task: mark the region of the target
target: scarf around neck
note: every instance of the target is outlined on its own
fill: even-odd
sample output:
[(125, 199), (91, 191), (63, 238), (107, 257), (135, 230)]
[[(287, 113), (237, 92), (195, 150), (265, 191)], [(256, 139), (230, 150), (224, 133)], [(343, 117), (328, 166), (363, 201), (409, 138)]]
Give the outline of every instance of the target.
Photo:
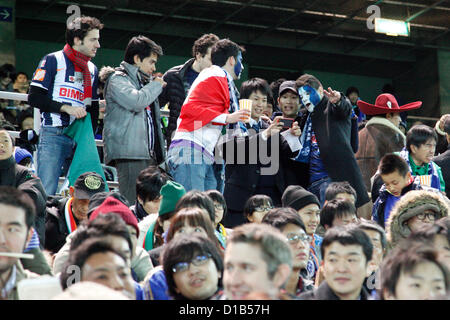
[(88, 63), (91, 59), (91, 58), (75, 50), (70, 46), (66, 44), (63, 50), (67, 56), (69, 60), (73, 63), (75, 67), (75, 71), (79, 72), (81, 71), (83, 75), (84, 99), (84, 103), (86, 107), (91, 105), (92, 101), (92, 89), (91, 74), (89, 70)]

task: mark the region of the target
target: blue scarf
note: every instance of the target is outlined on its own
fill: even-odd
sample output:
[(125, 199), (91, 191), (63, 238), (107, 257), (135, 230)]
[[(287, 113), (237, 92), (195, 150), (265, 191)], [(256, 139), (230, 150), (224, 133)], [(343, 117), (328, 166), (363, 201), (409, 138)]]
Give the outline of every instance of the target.
[(309, 163), (311, 150), (312, 125), (311, 114), (309, 114), (307, 118), (306, 123), (304, 127), (304, 129), (300, 137), (300, 142), (302, 146), (302, 148), (299, 153), (297, 157), (293, 160), (304, 163)]

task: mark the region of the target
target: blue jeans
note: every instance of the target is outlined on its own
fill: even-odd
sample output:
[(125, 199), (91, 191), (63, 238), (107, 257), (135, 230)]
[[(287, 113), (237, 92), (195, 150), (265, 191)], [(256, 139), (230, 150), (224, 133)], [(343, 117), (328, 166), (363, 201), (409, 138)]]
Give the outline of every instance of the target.
[(308, 187), (308, 191), (312, 193), (319, 199), (321, 209), (323, 207), (325, 200), (325, 192), (328, 186), (332, 181), (329, 177), (328, 177), (320, 179), (314, 182)]
[(169, 171), (175, 181), (183, 185), (186, 191), (194, 190), (204, 191), (212, 189), (216, 189), (217, 185), (213, 163), (215, 162), (206, 156), (199, 150), (189, 147), (180, 146), (180, 147), (169, 148), (167, 160)]
[(72, 139), (67, 136), (62, 134), (64, 128), (60, 127), (41, 127), (40, 132), (39, 143), (37, 153), (37, 175), (41, 180), (45, 190), (48, 195), (53, 195), (57, 192), (58, 180), (61, 174), (66, 175), (68, 170), (74, 153), (75, 143)]

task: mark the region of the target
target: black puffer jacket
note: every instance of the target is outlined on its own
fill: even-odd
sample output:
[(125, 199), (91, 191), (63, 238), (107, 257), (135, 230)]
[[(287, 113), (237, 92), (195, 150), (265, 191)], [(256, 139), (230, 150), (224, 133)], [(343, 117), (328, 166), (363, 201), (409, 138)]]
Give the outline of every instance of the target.
[(164, 88), (162, 92), (159, 96), (159, 103), (162, 108), (168, 103), (170, 112), (168, 126), (165, 135), (167, 143), (167, 147), (169, 147), (171, 140), (172, 134), (175, 130), (177, 126), (177, 120), (179, 116), (181, 108), (183, 104), (186, 97), (186, 93), (184, 85), (184, 76), (186, 71), (191, 67), (195, 60), (192, 58), (183, 65), (173, 67), (166, 72), (163, 77), (164, 81), (168, 84)]

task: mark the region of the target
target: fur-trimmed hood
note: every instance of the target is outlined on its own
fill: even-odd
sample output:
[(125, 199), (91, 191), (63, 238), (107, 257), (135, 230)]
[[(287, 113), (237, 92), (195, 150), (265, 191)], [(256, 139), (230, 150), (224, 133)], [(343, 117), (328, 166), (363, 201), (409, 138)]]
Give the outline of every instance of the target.
[(387, 238), (390, 243), (391, 247), (395, 247), (401, 240), (406, 238), (412, 233), (406, 222), (411, 218), (427, 210), (431, 210), (437, 213), (440, 218), (448, 216), (450, 210), (449, 205), (449, 200), (439, 192), (420, 190), (414, 190), (405, 194), (396, 204), (392, 210), (386, 228), (387, 234)]
[(102, 83), (106, 83), (107, 79), (115, 72), (115, 69), (109, 66), (104, 66), (100, 69), (99, 74), (99, 79)]

